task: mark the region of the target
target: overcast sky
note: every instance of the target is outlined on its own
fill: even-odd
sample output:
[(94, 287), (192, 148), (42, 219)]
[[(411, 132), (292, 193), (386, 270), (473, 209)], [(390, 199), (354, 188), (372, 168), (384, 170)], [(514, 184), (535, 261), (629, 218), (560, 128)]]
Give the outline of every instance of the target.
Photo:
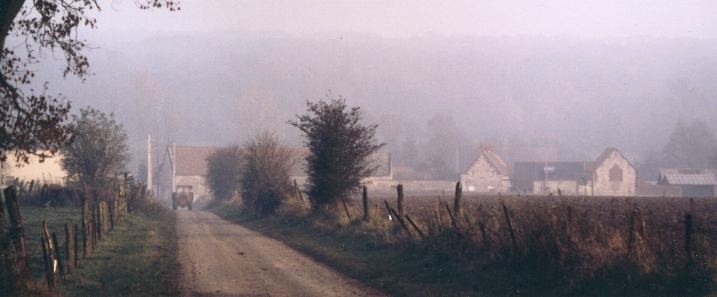
[(271, 31), (297, 35), (332, 32), (349, 32), (372, 33), (387, 37), (403, 37), (428, 34), (449, 35), (529, 35), (568, 36), (588, 38), (639, 36), (682, 37), (709, 39), (717, 37), (717, 0), (573, 0), (522, 1), (518, 0), (426, 1), (419, 0), (373, 1), (262, 0), (258, 1), (223, 0), (181, 0), (182, 12), (176, 13), (137, 10), (133, 0), (115, 0), (112, 5), (104, 5), (99, 24), (101, 30), (94, 32), (100, 34), (116, 31), (133, 31), (148, 34), (158, 31), (187, 31), (230, 30), (256, 32)]

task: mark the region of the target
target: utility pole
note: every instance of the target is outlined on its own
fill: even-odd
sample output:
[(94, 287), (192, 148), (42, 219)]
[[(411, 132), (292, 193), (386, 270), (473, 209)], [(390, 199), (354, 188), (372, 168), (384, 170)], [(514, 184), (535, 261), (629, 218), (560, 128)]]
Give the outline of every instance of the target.
[(147, 188), (151, 191), (149, 192), (153, 192), (153, 186), (152, 165), (152, 154), (151, 137), (152, 136), (148, 135), (147, 140)]
[(176, 189), (176, 147), (174, 143), (172, 143), (168, 148), (168, 154), (170, 159), (171, 173), (171, 188), (170, 192), (174, 192)]

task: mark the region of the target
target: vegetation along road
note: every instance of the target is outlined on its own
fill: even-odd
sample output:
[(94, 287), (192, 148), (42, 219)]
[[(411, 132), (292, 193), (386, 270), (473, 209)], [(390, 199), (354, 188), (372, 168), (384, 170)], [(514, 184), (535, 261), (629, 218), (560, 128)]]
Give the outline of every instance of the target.
[(182, 291), (184, 296), (382, 296), (383, 294), (350, 279), (286, 246), (280, 242), (222, 219), (212, 213), (194, 210), (196, 211), (177, 211), (177, 233), (179, 244), (179, 256), (183, 269)]

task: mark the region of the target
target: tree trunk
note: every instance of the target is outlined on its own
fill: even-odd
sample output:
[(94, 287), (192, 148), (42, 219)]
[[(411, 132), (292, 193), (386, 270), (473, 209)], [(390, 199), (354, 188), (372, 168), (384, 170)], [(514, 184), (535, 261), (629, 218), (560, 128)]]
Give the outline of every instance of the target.
[(6, 38), (15, 19), (22, 8), (25, 0), (0, 0), (0, 50), (1, 52), (4, 48)]

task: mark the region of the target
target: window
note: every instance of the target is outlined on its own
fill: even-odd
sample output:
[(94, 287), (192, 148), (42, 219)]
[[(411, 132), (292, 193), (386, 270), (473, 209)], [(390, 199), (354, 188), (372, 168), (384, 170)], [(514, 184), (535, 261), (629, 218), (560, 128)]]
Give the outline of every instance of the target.
[(621, 168), (616, 164), (609, 170), (609, 180), (612, 182), (622, 182), (623, 180), (623, 172)]

